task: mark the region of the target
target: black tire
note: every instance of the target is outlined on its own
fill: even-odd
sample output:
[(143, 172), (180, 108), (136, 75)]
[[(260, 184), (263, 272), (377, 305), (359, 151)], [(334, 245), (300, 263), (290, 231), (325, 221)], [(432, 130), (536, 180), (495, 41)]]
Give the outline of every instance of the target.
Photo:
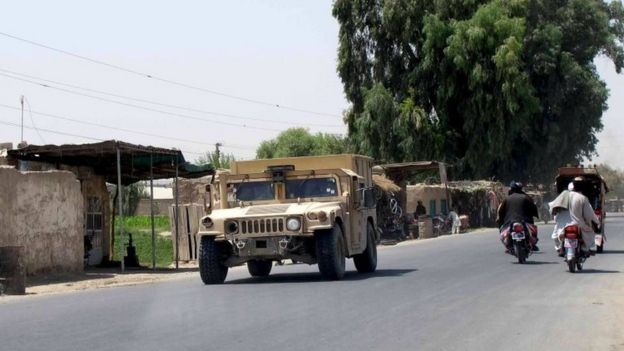
[(514, 250), (519, 264), (523, 264), (526, 262), (525, 251), (524, 247), (521, 244), (517, 243), (514, 246)]
[(576, 259), (571, 259), (573, 260), (567, 261), (568, 267), (570, 273), (575, 273), (576, 271)]
[(224, 265), (221, 259), (221, 247), (215, 242), (214, 237), (203, 236), (200, 243), (199, 264), (199, 268), (200, 276), (204, 284), (221, 284), (224, 282), (228, 272), (228, 267)]
[(377, 264), (377, 249), (375, 241), (375, 234), (373, 226), (369, 222), (367, 225), (367, 237), (366, 249), (360, 254), (353, 256), (354, 264), (356, 268), (359, 273), (370, 273), (375, 272)]
[(273, 263), (271, 260), (252, 260), (247, 262), (247, 267), (249, 272), (251, 276), (256, 277), (265, 277), (269, 275), (271, 271)]
[(345, 259), (344, 240), (340, 226), (336, 224), (332, 229), (328, 230), (318, 231), (315, 236), (316, 246), (316, 253), (319, 271), (324, 278), (330, 280), (339, 280), (344, 276), (345, 270)]

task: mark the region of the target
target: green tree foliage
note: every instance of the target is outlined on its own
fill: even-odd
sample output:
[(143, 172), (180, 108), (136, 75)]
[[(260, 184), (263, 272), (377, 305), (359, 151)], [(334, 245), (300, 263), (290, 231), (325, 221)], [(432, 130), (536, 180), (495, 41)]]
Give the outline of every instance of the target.
[(257, 157), (262, 159), (269, 158), (289, 157), (319, 155), (334, 154), (339, 154), (347, 151), (347, 142), (343, 137), (324, 133), (311, 134), (306, 128), (291, 128), (282, 132), (274, 139), (263, 141), (257, 149)]
[(595, 154), (596, 133), (602, 129), (601, 116), (606, 107), (608, 91), (596, 72), (593, 61), (598, 54), (612, 58), (618, 73), (624, 65), (624, 12), (620, 1), (581, 0), (338, 0), (334, 3), (333, 14), (340, 24), (338, 60), (338, 72), (343, 82), (346, 95), (352, 106), (345, 116), (354, 150), (385, 161), (404, 161), (435, 158), (454, 163), (456, 176), (477, 178), (496, 176), (502, 179), (551, 180), (559, 165), (576, 162)]
[(225, 154), (221, 152), (213, 151), (208, 151), (203, 155), (198, 157), (195, 162), (200, 165), (210, 164), (216, 169), (229, 169), (231, 161), (235, 161), (235, 156), (232, 154)]
[(607, 198), (624, 198), (624, 171), (620, 169), (614, 168), (606, 164), (600, 164), (598, 167), (600, 174), (605, 180), (610, 191), (607, 195)]
[[(146, 193), (145, 186), (142, 182), (138, 182), (127, 186), (123, 186), (122, 191), (122, 204), (123, 212), (124, 216), (131, 216), (135, 214), (139, 204), (140, 200), (144, 197), (149, 196), (149, 190)], [(116, 214), (119, 215), (117, 198), (115, 195), (114, 209)]]

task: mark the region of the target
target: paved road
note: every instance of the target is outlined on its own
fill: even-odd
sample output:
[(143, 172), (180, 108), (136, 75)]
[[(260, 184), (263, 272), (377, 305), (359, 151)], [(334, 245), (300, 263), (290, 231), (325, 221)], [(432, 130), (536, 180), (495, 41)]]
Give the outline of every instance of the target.
[[(505, 255), (493, 231), (448, 237), (381, 248), (379, 271), (371, 275), (348, 274), (342, 282), (327, 282), (320, 279), (315, 266), (300, 265), (275, 267), (273, 276), (265, 280), (250, 279), (245, 270), (231, 271), (226, 284), (221, 286), (204, 286), (198, 278), (140, 286), (105, 289), (60, 295), (35, 297), (0, 304), (0, 350), (567, 350), (624, 350), (624, 237), (624, 217), (610, 217), (607, 222), (609, 239), (607, 253), (587, 260), (584, 273), (570, 274), (556, 255), (550, 250), (531, 256), (529, 265), (517, 265), (511, 256)], [(552, 226), (540, 226), (543, 250), (550, 248), (547, 239)]]

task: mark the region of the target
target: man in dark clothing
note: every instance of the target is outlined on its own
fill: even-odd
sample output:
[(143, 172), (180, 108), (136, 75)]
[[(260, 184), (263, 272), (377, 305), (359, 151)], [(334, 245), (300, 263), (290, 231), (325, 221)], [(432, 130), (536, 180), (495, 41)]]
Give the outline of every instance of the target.
[(416, 220), (419, 216), (423, 215), (426, 215), (426, 209), (422, 203), (422, 201), (420, 200), (418, 200), (416, 209), (415, 214), (414, 213)]
[(500, 204), (498, 211), (497, 222), (502, 232), (514, 222), (524, 222), (533, 239), (532, 241), (534, 252), (539, 250), (536, 244), (538, 240), (537, 235), (537, 228), (534, 224), (534, 217), (538, 217), (538, 212), (537, 207), (533, 201), (522, 189), (522, 184), (517, 182), (511, 182), (510, 187), (509, 196)]

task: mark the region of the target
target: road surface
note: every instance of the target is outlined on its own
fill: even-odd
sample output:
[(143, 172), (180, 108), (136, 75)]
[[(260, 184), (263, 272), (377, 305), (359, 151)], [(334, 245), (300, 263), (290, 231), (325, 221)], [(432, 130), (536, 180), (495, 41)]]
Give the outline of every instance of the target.
[(609, 217), (607, 221), (608, 242), (605, 253), (587, 260), (583, 273), (570, 274), (551, 248), (549, 237), (552, 226), (540, 225), (542, 252), (531, 256), (527, 265), (514, 264), (514, 257), (505, 254), (494, 230), (401, 244), (397, 246), (380, 248), (378, 272), (359, 276), (349, 261), (350, 271), (342, 282), (329, 282), (321, 280), (315, 266), (289, 265), (275, 267), (272, 276), (267, 279), (251, 279), (245, 269), (231, 270), (225, 285), (204, 287), (198, 276), (192, 279), (47, 296), (35, 296), (14, 300), (0, 300), (0, 350), (401, 350), (624, 350), (624, 238), (624, 217)]

